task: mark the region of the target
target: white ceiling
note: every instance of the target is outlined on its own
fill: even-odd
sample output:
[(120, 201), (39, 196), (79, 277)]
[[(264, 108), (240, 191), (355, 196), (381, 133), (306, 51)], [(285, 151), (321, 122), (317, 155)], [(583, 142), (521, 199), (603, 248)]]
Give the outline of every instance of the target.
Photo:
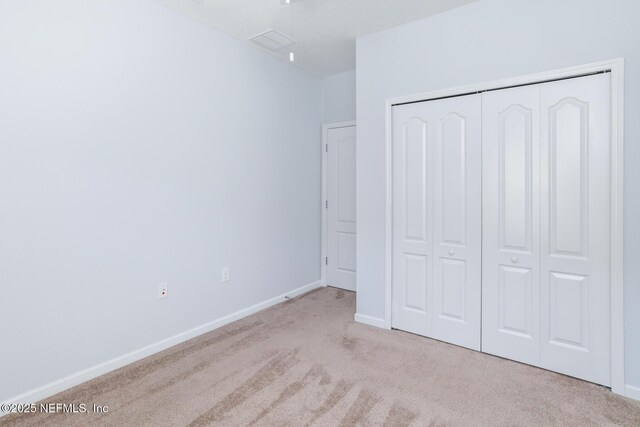
[[(428, 16), (472, 2), (477, 0), (292, 0), (293, 8), (293, 34), (291, 34), (291, 5), (285, 5), (283, 0), (157, 0), (169, 7), (203, 22), (224, 32), (249, 43), (248, 39), (270, 29), (274, 29), (298, 41), (293, 48), (295, 55), (295, 65), (320, 76), (326, 76), (355, 69), (355, 38)], [(288, 62), (289, 48), (284, 48), (272, 54)]]

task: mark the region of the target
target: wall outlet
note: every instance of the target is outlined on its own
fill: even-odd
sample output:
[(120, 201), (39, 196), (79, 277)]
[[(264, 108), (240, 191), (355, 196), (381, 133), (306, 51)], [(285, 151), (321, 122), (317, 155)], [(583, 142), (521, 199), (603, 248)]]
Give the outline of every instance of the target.
[(162, 299), (167, 297), (168, 295), (168, 283), (162, 283), (159, 285), (158, 292), (158, 299)]
[(222, 275), (221, 273), (222, 278), (222, 282), (228, 282), (230, 279), (230, 271), (229, 267), (224, 267), (222, 270)]

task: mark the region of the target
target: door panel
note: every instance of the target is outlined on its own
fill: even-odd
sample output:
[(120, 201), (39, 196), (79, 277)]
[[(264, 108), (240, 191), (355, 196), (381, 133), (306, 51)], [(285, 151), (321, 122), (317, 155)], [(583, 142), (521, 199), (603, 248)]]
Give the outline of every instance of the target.
[(532, 234), (532, 135), (533, 109), (524, 107), (518, 104), (512, 104), (498, 116), (499, 124), (498, 148), (500, 159), (500, 179), (499, 183), (500, 213), (501, 218), (500, 225), (501, 247), (531, 252)]
[(549, 160), (550, 234), (551, 252), (557, 254), (562, 253), (583, 256), (583, 239), (586, 235), (586, 201), (587, 181), (585, 159), (587, 152), (587, 104), (572, 97), (563, 99), (557, 104), (549, 108)]
[(356, 277), (356, 210), (355, 187), (355, 157), (356, 129), (354, 125), (349, 127), (333, 128), (328, 130), (327, 138), (328, 154), (327, 168), (328, 172), (327, 181), (328, 200), (327, 215), (328, 219), (327, 240), (327, 284), (346, 289), (355, 291)]
[(414, 117), (406, 124), (405, 137), (402, 141), (403, 146), (402, 155), (402, 162), (406, 170), (403, 176), (403, 195), (405, 227), (405, 239), (426, 242), (427, 234), (427, 183), (426, 179), (427, 163), (427, 147), (426, 122)]
[(415, 310), (421, 313), (427, 313), (427, 303), (426, 286), (415, 286), (416, 283), (427, 283), (427, 276), (428, 272), (427, 263), (427, 257), (422, 255), (410, 254), (403, 254), (405, 267), (404, 269), (405, 273), (403, 283), (405, 290), (405, 298), (403, 308), (408, 309)]
[(401, 329), (476, 349), (480, 348), (480, 109), (480, 96), (471, 96), (399, 106), (393, 108), (393, 274), (392, 326)]
[(454, 113), (450, 113), (440, 123), (441, 131), (439, 135), (439, 178), (439, 189), (440, 198), (439, 202), (442, 234), (442, 242), (464, 245), (466, 224), (465, 220), (466, 214), (465, 199), (466, 182), (465, 177), (466, 137), (465, 133), (466, 119)]
[(434, 264), (433, 296), (435, 313), (432, 337), (473, 349), (480, 350), (481, 314), (481, 95), (471, 95), (429, 102), (433, 124), (433, 131), (435, 171), (434, 184), (434, 249), (437, 260)]
[(541, 85), (541, 169), (542, 173), (541, 214), (541, 296), (543, 303), (541, 313), (542, 342), (541, 353), (541, 365), (549, 369), (605, 385), (610, 385), (610, 119), (610, 74), (601, 74), (593, 76), (567, 80)]
[(465, 322), (466, 283), (466, 265), (465, 261), (440, 258), (440, 266), (442, 277), (442, 299), (438, 316), (461, 322)]
[(355, 233), (351, 233), (337, 232), (338, 242), (337, 267), (339, 270), (356, 272), (355, 256), (354, 256), (356, 248), (356, 237)]
[(356, 223), (355, 176), (355, 142), (355, 127), (344, 128), (349, 135), (335, 143), (337, 154), (337, 174), (336, 181), (338, 185), (336, 190), (337, 198), (337, 218), (340, 223)]
[(532, 338), (532, 315), (531, 311), (532, 283), (531, 279), (532, 275), (531, 269), (525, 268), (506, 266), (500, 266), (500, 289), (499, 300), (500, 320), (498, 332), (515, 335), (522, 338)]
[(588, 278), (584, 276), (554, 272), (550, 272), (549, 279), (549, 292), (550, 296), (549, 303), (550, 327), (549, 342), (557, 345), (568, 346), (581, 351), (587, 351), (588, 346), (586, 342), (588, 326)]
[(433, 194), (432, 146), (430, 142), (428, 109), (423, 103), (394, 107), (393, 112), (393, 234), (393, 243), (392, 327), (423, 335), (429, 336), (431, 332), (432, 300), (431, 296), (433, 272), (432, 268), (433, 250), (431, 241)]
[(530, 86), (483, 93), (483, 183), (482, 302), (482, 351), (531, 364), (539, 364), (540, 340), (540, 291), (539, 208), (540, 181), (539, 134), (539, 86)]

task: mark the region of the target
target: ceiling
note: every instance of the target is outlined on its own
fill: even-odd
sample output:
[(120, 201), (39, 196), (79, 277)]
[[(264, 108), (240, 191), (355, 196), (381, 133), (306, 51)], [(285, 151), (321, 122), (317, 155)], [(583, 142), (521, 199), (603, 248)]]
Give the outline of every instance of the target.
[[(355, 69), (356, 38), (371, 33), (428, 16), (472, 2), (477, 0), (291, 0), (292, 5), (286, 5), (284, 0), (157, 0), (163, 4), (255, 46), (248, 39), (273, 28), (298, 42), (291, 47), (295, 54), (294, 65), (320, 76), (326, 76)], [(288, 62), (291, 48), (287, 47), (275, 51), (256, 46)], [(293, 8), (293, 35), (291, 29), (291, 8)]]

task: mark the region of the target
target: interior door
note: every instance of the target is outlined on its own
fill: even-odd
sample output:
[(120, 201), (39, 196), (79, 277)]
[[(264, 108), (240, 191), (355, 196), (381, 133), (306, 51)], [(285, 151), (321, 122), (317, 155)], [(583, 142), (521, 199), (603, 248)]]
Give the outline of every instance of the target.
[(540, 208), (540, 140), (539, 136), (540, 86), (536, 85), (483, 93), (483, 282), (482, 351), (530, 364), (540, 364)]
[(481, 271), (481, 99), (478, 94), (453, 98), (398, 106), (393, 109), (393, 221), (392, 326), (401, 329), (479, 350), (480, 346)]
[(431, 120), (428, 103), (424, 102), (393, 107), (393, 145), (392, 162), (393, 207), (392, 278), (392, 327), (425, 336), (432, 336), (433, 324), (433, 214), (433, 157), (434, 145), (428, 128), (435, 126)]
[(326, 279), (328, 285), (354, 291), (356, 290), (356, 183), (355, 179), (356, 151), (356, 126), (347, 126), (336, 128), (329, 128), (327, 134), (327, 200), (326, 205), (328, 222), (327, 239)]
[(610, 129), (610, 83), (608, 73), (594, 76), (484, 93), (483, 102), (483, 351), (495, 354), (605, 385), (610, 385)]
[(593, 76), (566, 80), (541, 85), (541, 252), (541, 293), (542, 367), (605, 385), (610, 385), (610, 74), (601, 74)]
[(434, 230), (434, 267), (433, 296), (434, 320), (433, 337), (445, 341), (480, 351), (481, 323), (481, 95), (471, 95), (434, 101), (430, 105), (432, 120), (432, 140), (434, 144)]

